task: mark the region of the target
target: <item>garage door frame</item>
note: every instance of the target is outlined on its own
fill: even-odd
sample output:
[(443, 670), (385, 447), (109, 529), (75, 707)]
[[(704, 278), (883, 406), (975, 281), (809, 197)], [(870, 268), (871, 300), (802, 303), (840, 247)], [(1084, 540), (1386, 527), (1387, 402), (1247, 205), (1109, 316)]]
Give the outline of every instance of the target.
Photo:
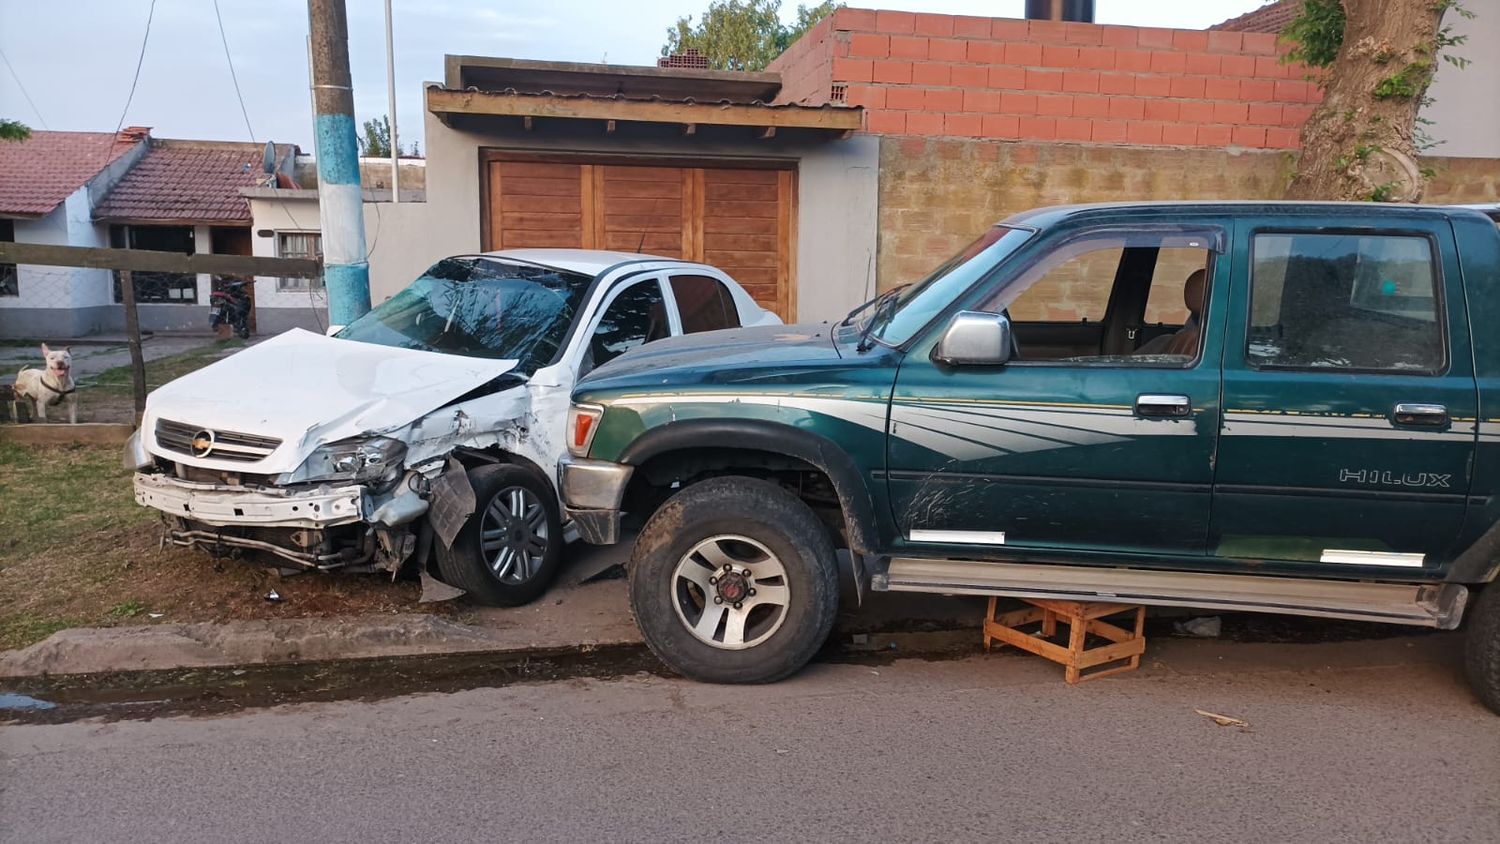
[[(789, 158), (722, 156), (697, 156), (607, 153), (603, 152), (517, 150), (501, 148), (482, 148), (479, 157), (480, 213), (480, 240), (484, 251), (497, 249), (498, 221), (492, 219), (491, 164), (497, 162), (561, 163), (593, 168), (582, 172), (594, 175), (584, 178), (581, 187), (584, 193), (583, 243), (587, 246), (600, 238), (602, 203), (593, 203), (594, 214), (588, 213), (590, 193), (601, 183), (603, 166), (671, 167), (693, 171), (694, 175), (684, 183), (692, 186), (683, 198), (685, 204), (691, 199), (701, 211), (703, 201), (704, 169), (760, 170), (778, 171), (778, 276), (776, 309), (788, 323), (796, 321), (797, 299), (798, 160)], [(703, 262), (704, 233), (702, 214), (684, 215), (692, 223), (683, 227), (683, 252), (686, 259)]]

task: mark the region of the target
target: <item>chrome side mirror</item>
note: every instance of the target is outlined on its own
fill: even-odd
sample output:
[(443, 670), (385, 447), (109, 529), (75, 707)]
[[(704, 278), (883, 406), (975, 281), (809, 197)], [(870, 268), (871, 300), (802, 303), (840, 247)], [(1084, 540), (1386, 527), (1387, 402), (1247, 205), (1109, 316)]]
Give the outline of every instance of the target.
[(932, 353), (932, 359), (936, 362), (952, 366), (977, 365), (1002, 365), (1010, 359), (1012, 345), (1010, 321), (1002, 314), (976, 311), (962, 311), (954, 316)]

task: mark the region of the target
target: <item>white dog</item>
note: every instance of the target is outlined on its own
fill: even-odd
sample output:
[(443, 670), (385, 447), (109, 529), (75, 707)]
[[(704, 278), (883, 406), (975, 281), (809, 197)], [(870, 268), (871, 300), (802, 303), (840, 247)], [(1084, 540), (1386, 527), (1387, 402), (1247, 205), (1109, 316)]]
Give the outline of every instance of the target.
[(66, 402), (70, 424), (76, 424), (76, 405), (75, 384), (71, 375), (71, 355), (68, 349), (53, 351), (45, 343), (40, 346), (47, 366), (42, 371), (24, 367), (19, 373), (13, 389), (18, 396), (27, 396), (34, 402), (39, 420), (45, 422), (47, 418), (47, 407), (61, 404)]

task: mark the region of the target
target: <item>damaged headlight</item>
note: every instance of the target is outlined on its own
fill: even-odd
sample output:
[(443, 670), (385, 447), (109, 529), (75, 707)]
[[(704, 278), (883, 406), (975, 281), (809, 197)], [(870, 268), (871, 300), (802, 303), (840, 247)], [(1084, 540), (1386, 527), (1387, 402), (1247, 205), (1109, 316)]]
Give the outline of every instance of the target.
[(400, 475), (407, 448), (403, 442), (383, 437), (370, 437), (345, 440), (321, 446), (314, 450), (299, 468), (285, 478), (284, 483), (323, 481), (388, 482), (396, 480)]

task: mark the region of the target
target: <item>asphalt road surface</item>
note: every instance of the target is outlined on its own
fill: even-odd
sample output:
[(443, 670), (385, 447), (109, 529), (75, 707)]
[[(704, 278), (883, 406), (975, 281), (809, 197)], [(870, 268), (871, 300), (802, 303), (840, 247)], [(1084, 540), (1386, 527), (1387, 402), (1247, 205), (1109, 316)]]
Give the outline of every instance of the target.
[[(642, 674), (609, 680), (568, 680), (377, 700), (295, 705), (226, 715), (0, 727), (0, 840), (7, 842), (94, 841), (477, 841), (522, 840), (1075, 841), (1500, 841), (1500, 718), (1481, 708), (1459, 677), (1453, 635), (1365, 642), (1265, 644), (1169, 640), (1154, 646), (1140, 672), (1067, 687), (1056, 668), (1034, 657), (999, 654), (952, 661), (817, 665), (782, 685), (752, 688), (714, 687)], [(1194, 709), (1242, 718), (1249, 727), (1219, 726)]]

